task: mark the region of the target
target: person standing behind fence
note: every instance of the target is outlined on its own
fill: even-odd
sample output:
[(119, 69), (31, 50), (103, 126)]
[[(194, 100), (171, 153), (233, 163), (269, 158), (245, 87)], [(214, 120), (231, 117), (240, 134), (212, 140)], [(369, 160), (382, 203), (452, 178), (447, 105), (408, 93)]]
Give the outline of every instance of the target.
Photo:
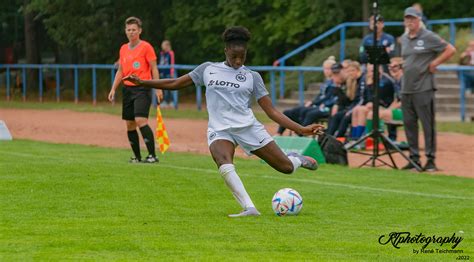
[[(148, 124), (148, 117), (153, 93), (150, 89), (139, 86), (129, 81), (124, 81), (124, 86), (122, 89), (123, 98), (122, 103), (122, 119), (126, 121), (127, 134), (134, 156), (130, 159), (129, 163), (137, 163), (141, 162), (141, 157), (139, 139), (137, 129), (137, 125), (141, 133), (149, 154), (143, 162), (148, 163), (154, 163), (158, 162), (155, 153), (155, 149), (154, 134)], [(142, 31), (142, 23), (140, 19), (135, 17), (128, 17), (125, 22), (125, 33), (129, 41), (121, 46), (120, 51), (119, 66), (110, 91), (108, 97), (109, 101), (114, 101), (116, 88), (118, 88), (123, 78), (132, 74), (138, 75), (144, 79), (159, 79), (159, 75), (156, 62), (156, 55), (152, 46), (147, 42), (139, 38)], [(157, 96), (162, 99), (162, 92), (158, 89)]]
[[(409, 31), (401, 37), (402, 51), (402, 55), (404, 62), (404, 76), (402, 80), (401, 100), (402, 104), (403, 120), (410, 151), (410, 157), (414, 162), (420, 166), (420, 160), (418, 140), (418, 120), (420, 120), (423, 128), (425, 143), (425, 153), (427, 161), (423, 169), (430, 172), (438, 170), (435, 164), (436, 142), (435, 117), (435, 95), (434, 76), (437, 66), (446, 61), (455, 53), (456, 49), (450, 44), (445, 41), (436, 34), (428, 30), (421, 27), (421, 15), (414, 7), (410, 7), (404, 10), (404, 22), (405, 26)], [(403, 169), (411, 169), (416, 168), (409, 162)]]
[[(460, 55), (460, 64), (463, 65), (474, 66), (474, 39), (470, 40), (468, 46), (464, 52)], [(470, 90), (471, 93), (474, 93), (474, 71), (472, 70), (470, 71), (466, 71), (462, 72), (464, 75), (464, 81), (465, 87), (466, 89)]]
[[(391, 58), (394, 54), (395, 50), (395, 39), (392, 35), (388, 34), (383, 31), (384, 27), (384, 20), (382, 16), (378, 14), (377, 19), (377, 41), (376, 45), (385, 47), (386, 52), (388, 53)], [(368, 64), (368, 57), (365, 48), (367, 46), (373, 46), (373, 32), (364, 37), (359, 49), (359, 59), (361, 64)], [(369, 28), (372, 32), (374, 29), (374, 19), (372, 15), (369, 19)]]
[[(160, 79), (169, 78), (174, 78), (174, 72), (175, 56), (171, 44), (169, 40), (164, 40), (161, 45), (161, 47), (159, 65), (168, 65), (172, 67), (168, 69), (160, 69)], [(172, 92), (168, 90), (163, 90), (163, 101), (161, 102), (161, 106), (163, 107), (167, 107), (172, 105), (173, 98), (172, 96)]]

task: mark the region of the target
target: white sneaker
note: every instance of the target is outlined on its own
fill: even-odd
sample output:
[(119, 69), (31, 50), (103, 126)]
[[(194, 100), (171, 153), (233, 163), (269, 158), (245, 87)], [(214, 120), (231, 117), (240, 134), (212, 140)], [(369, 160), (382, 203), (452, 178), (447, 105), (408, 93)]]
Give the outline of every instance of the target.
[(250, 207), (240, 212), (242, 213), (236, 214), (232, 214), (228, 215), (228, 217), (233, 218), (238, 217), (255, 216), (260, 216), (260, 212), (254, 207)]
[(156, 157), (151, 155), (149, 155), (141, 162), (144, 163), (158, 163), (159, 161), (160, 160)]

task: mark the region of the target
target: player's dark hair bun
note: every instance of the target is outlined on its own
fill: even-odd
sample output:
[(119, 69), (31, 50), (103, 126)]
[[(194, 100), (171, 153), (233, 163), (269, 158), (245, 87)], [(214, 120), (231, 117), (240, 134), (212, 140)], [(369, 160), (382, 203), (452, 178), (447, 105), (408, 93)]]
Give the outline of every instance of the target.
[(250, 32), (247, 28), (240, 26), (236, 26), (228, 28), (227, 28), (222, 35), (223, 41), (226, 43), (235, 43), (239, 42), (241, 43), (245, 43), (249, 41), (251, 36)]

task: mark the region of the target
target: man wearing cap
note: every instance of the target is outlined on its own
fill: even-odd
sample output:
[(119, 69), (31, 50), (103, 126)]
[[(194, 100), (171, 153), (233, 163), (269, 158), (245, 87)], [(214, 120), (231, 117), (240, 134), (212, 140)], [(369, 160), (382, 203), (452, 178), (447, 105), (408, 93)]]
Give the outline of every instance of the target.
[[(382, 16), (378, 14), (377, 19), (377, 41), (376, 46), (384, 46), (386, 51), (390, 57), (393, 57), (395, 48), (395, 40), (393, 36), (384, 32), (383, 33), (384, 25), (384, 20)], [(364, 37), (359, 50), (359, 59), (362, 65), (368, 63), (368, 59), (367, 55), (365, 51), (365, 46), (373, 46), (373, 34), (371, 33)], [(369, 28), (372, 32), (374, 29), (374, 19), (373, 14), (369, 20)]]
[[(402, 82), (401, 96), (404, 126), (410, 150), (410, 158), (421, 167), (418, 140), (418, 119), (422, 123), (425, 143), (425, 153), (427, 161), (423, 169), (430, 172), (437, 170), (435, 163), (436, 143), (435, 118), (435, 95), (434, 76), (437, 66), (448, 60), (457, 50), (450, 44), (445, 41), (436, 34), (428, 30), (421, 27), (421, 15), (414, 7), (408, 7), (404, 13), (404, 24), (408, 32), (401, 36), (402, 56), (404, 60), (404, 74)], [(410, 163), (402, 169), (414, 169), (413, 165)]]

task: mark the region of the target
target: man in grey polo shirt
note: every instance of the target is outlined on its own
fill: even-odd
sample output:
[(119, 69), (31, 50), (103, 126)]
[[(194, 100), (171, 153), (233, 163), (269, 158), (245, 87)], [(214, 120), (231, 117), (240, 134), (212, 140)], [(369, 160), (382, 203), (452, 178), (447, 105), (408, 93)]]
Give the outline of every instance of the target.
[[(421, 19), (422, 15), (414, 7), (408, 7), (404, 13), (404, 24), (408, 31), (401, 38), (402, 52), (402, 56), (404, 60), (404, 76), (402, 82), (401, 98), (403, 115), (405, 130), (410, 150), (410, 158), (421, 167), (418, 140), (418, 120), (420, 120), (423, 128), (425, 143), (425, 153), (427, 157), (427, 161), (423, 169), (426, 171), (436, 171), (435, 159), (436, 145), (435, 116), (435, 110), (434, 106), (435, 98), (434, 72), (436, 71), (436, 67), (447, 60), (454, 54), (456, 50), (453, 46), (442, 39), (434, 33), (421, 27)], [(415, 166), (409, 163), (402, 169), (413, 169)]]

